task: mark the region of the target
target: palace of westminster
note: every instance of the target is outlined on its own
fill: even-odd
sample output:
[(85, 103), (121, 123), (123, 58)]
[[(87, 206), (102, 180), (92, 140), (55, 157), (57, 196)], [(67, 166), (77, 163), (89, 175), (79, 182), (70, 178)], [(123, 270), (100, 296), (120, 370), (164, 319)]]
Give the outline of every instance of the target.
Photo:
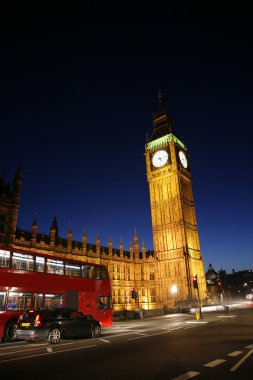
[[(10, 246), (32, 252), (60, 257), (70, 258), (93, 263), (104, 264), (108, 269), (112, 285), (113, 305), (114, 311), (127, 310), (134, 310), (137, 305), (144, 310), (156, 310), (174, 307), (176, 303), (183, 307), (207, 299), (207, 292), (203, 258), (200, 251), (199, 239), (192, 190), (192, 180), (188, 152), (186, 146), (176, 135), (170, 118), (166, 111), (160, 93), (157, 112), (153, 115), (153, 129), (145, 145), (146, 166), (147, 178), (149, 187), (154, 250), (147, 252), (144, 243), (140, 248), (137, 232), (134, 233), (133, 241), (128, 251), (124, 250), (122, 240), (119, 249), (115, 249), (110, 238), (107, 247), (100, 246), (100, 237), (97, 236), (95, 244), (88, 243), (86, 233), (83, 234), (82, 242), (73, 241), (70, 228), (66, 239), (58, 237), (58, 228), (56, 218), (53, 219), (49, 234), (45, 235), (39, 234), (36, 219), (32, 224), (31, 231), (23, 231), (17, 227), (22, 175), (20, 167), (16, 172), (12, 186), (5, 183), (4, 179), (0, 177), (0, 246)], [(198, 289), (194, 288), (192, 278), (197, 275)], [(138, 299), (131, 298), (131, 291), (134, 287)]]

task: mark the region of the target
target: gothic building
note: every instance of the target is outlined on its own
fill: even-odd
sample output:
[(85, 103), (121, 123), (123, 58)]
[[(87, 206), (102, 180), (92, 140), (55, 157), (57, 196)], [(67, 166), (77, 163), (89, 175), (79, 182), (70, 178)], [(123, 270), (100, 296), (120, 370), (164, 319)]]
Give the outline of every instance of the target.
[[(74, 241), (70, 228), (66, 238), (58, 237), (58, 230), (57, 221), (54, 217), (48, 236), (39, 233), (36, 219), (32, 224), (31, 231), (23, 231), (17, 228), (17, 224), (22, 174), (20, 168), (16, 172), (11, 188), (2, 177), (0, 183), (0, 244), (20, 248), (24, 248), (28, 251), (43, 253), (59, 257), (74, 258), (88, 262), (104, 264), (108, 269), (112, 285), (114, 311), (126, 309), (133, 310), (137, 307), (147, 310), (156, 310), (170, 308), (176, 305), (185, 306), (196, 303), (207, 297), (203, 258), (200, 251), (197, 225), (192, 190), (192, 183), (188, 152), (186, 146), (176, 135), (170, 118), (166, 111), (159, 93), (159, 104), (157, 113), (153, 116), (153, 131), (147, 140), (145, 149), (147, 176), (149, 184), (154, 251), (148, 253), (144, 244), (140, 247), (137, 231), (134, 232), (133, 241), (128, 250), (124, 250), (122, 241), (117, 249), (113, 248), (111, 237), (108, 242), (108, 247), (101, 246), (99, 234), (94, 245), (88, 242), (87, 234), (83, 234), (82, 242)], [(192, 282), (193, 275), (198, 277), (198, 289), (194, 289)], [(131, 296), (132, 287), (138, 295), (135, 300)]]
[[(157, 260), (158, 273), (160, 277), (160, 289), (158, 293), (163, 304), (171, 303), (171, 291), (176, 290), (177, 299), (184, 300), (205, 299), (207, 295), (206, 283), (203, 258), (201, 254), (192, 189), (192, 179), (188, 152), (185, 144), (177, 137), (171, 120), (165, 109), (160, 93), (158, 111), (153, 118), (153, 131), (146, 145), (146, 157), (147, 177), (149, 185), (155, 259)], [(199, 287), (194, 288), (191, 283), (195, 275)]]

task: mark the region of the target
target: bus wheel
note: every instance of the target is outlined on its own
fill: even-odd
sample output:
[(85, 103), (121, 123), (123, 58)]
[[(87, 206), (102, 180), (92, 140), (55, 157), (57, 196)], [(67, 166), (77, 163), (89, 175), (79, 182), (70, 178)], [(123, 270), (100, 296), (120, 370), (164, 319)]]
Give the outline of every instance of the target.
[(61, 338), (61, 333), (59, 329), (58, 328), (54, 328), (49, 332), (48, 337), (47, 339), (49, 343), (54, 344), (60, 343), (59, 342)]
[(92, 327), (91, 336), (92, 338), (96, 338), (101, 336), (101, 329), (100, 325), (96, 324)]
[(4, 341), (6, 342), (10, 342), (15, 341), (17, 336), (16, 335), (16, 330), (17, 324), (16, 326), (16, 321), (12, 321), (8, 322), (5, 328), (4, 333)]

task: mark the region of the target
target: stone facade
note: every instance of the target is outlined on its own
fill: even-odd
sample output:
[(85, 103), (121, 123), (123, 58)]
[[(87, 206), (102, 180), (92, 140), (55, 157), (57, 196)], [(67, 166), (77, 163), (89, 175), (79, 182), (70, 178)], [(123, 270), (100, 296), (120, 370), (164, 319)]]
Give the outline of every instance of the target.
[[(164, 307), (170, 307), (179, 300), (185, 304), (207, 299), (207, 292), (203, 258), (201, 254), (192, 189), (192, 182), (188, 152), (186, 146), (176, 135), (170, 118), (165, 110), (161, 95), (159, 93), (159, 104), (157, 113), (153, 116), (153, 131), (146, 145), (146, 157), (147, 177), (149, 185), (154, 247), (154, 252), (161, 278), (160, 298)], [(193, 276), (197, 276), (198, 288), (194, 288), (192, 282)]]

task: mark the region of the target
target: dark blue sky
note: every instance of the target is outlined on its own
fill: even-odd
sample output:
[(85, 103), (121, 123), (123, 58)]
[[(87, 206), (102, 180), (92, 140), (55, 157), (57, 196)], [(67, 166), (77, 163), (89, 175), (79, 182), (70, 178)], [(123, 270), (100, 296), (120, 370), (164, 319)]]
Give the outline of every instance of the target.
[(0, 72), (1, 171), (10, 182), (19, 163), (24, 171), (18, 226), (25, 230), (30, 230), (36, 212), (39, 232), (48, 234), (53, 216), (57, 217), (60, 235), (65, 238), (70, 224), (74, 240), (81, 240), (83, 232), (87, 232), (89, 242), (94, 243), (99, 232), (103, 246), (107, 245), (110, 234), (117, 249), (122, 238), (125, 250), (129, 249), (135, 228), (148, 249), (152, 247), (150, 207), (144, 153), (146, 134), (152, 132), (152, 114), (156, 111), (158, 88), (162, 92), (167, 111), (172, 118), (177, 135), (184, 140), (190, 154), (194, 196), (201, 247), (206, 269), (211, 262), (215, 269), (238, 270), (253, 269), (252, 196), (253, 192), (252, 165), (252, 93), (253, 83), (252, 24), (249, 9), (191, 5), (163, 6), (148, 4), (142, 7), (128, 1), (129, 6), (110, 6), (86, 1), (84, 6), (32, 8), (28, 5), (13, 6), (1, 11)]

